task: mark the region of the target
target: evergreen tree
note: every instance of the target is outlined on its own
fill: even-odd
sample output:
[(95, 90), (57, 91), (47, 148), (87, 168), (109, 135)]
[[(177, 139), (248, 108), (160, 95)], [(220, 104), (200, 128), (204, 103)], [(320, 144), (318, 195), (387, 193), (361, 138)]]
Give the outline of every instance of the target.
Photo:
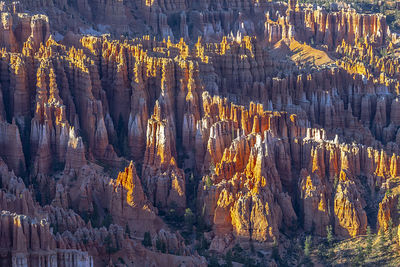
[(219, 265), (217, 257), (215, 255), (211, 255), (211, 256), (208, 261), (208, 266), (211, 267), (218, 267), (221, 265)]
[(332, 247), (334, 238), (333, 235), (332, 227), (333, 226), (329, 225), (326, 227), (327, 235), (327, 239), (329, 247)]
[(355, 262), (353, 262), (355, 266), (364, 266), (365, 258), (364, 252), (363, 252), (360, 244), (358, 244), (356, 250), (356, 255), (353, 261)]
[(104, 218), (103, 221), (103, 226), (106, 226), (104, 227), (109, 228), (109, 226), (113, 223), (113, 219), (111, 215), (112, 214), (107, 213)]
[(367, 255), (368, 255), (372, 252), (373, 240), (373, 236), (370, 226), (368, 226), (367, 229), (367, 241), (366, 239), (367, 243), (366, 250)]
[(130, 231), (130, 229), (127, 223), (125, 230), (125, 234), (126, 233), (129, 238), (131, 233)]
[(381, 253), (385, 253), (386, 251), (386, 235), (385, 235), (383, 227), (381, 227), (379, 233), (379, 249)]
[(145, 232), (144, 234), (144, 238), (142, 242), (143, 246), (148, 247), (152, 245), (151, 239), (150, 232)]
[(177, 206), (176, 203), (171, 203), (171, 207), (168, 211), (166, 215), (166, 219), (170, 222), (173, 223), (177, 223), (181, 222), (183, 218), (180, 216), (179, 215), (176, 209)]
[(165, 242), (160, 239), (157, 239), (156, 244), (156, 246), (157, 250), (161, 252), (161, 253), (165, 253), (167, 252), (166, 247), (166, 246)]
[(194, 179), (194, 174), (192, 173), (190, 173), (189, 177), (189, 181), (190, 183), (194, 183), (195, 182)]
[(212, 180), (211, 180), (210, 176), (207, 176), (206, 179), (206, 183), (205, 181), (207, 188), (210, 188), (213, 184)]
[(110, 259), (111, 255), (111, 254), (116, 253), (118, 250), (118, 248), (114, 246), (112, 239), (111, 234), (109, 234), (105, 237), (104, 242), (104, 244), (106, 248), (106, 250), (109, 256)]
[(272, 251), (272, 255), (271, 257), (276, 261), (280, 261), (280, 258), (279, 247), (276, 239), (274, 239), (273, 247)]
[(185, 211), (184, 217), (185, 223), (188, 229), (191, 230), (193, 225), (195, 222), (195, 216), (193, 212), (192, 212), (190, 208), (187, 208)]
[(388, 238), (389, 242), (392, 242), (393, 240), (393, 222), (391, 218), (390, 218), (388, 222)]
[(327, 244), (328, 242), (327, 249), (327, 256), (328, 258), (332, 258), (334, 256), (333, 245), (334, 239), (332, 227), (333, 226), (329, 225), (326, 227), (327, 237)]
[(390, 188), (389, 187), (386, 191), (386, 193), (388, 196), (392, 194), (392, 189)]
[(232, 252), (233, 251), (229, 250), (226, 255), (225, 258), (226, 265), (224, 266), (228, 267), (232, 267), (233, 266), (232, 259)]
[(188, 191), (190, 192), (191, 196), (193, 196), (195, 200), (196, 188), (196, 183), (195, 178), (193, 173), (190, 173), (189, 177), (189, 181), (188, 186), (189, 190)]
[(304, 255), (307, 257), (309, 257), (312, 243), (311, 236), (307, 236), (305, 240), (304, 247)]

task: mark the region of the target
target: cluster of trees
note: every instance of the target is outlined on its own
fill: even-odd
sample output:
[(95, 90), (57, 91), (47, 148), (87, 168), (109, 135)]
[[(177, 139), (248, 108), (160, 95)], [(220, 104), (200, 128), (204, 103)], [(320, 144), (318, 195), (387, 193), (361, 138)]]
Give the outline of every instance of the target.
[[(391, 218), (388, 222), (386, 231), (382, 226), (376, 236), (369, 225), (367, 228), (366, 236), (356, 241), (356, 247), (348, 247), (343, 253), (351, 258), (351, 264), (354, 266), (364, 266), (367, 259), (369, 258), (383, 256), (390, 252), (391, 245), (396, 241), (395, 232), (395, 227)], [(327, 236), (324, 242), (321, 242), (317, 248), (316, 251), (320, 259), (324, 262), (332, 261), (335, 256), (335, 238), (333, 234), (332, 226), (327, 226)], [(313, 244), (311, 236), (306, 236), (304, 243), (303, 252), (304, 256), (303, 263), (306, 265), (312, 265), (310, 255)], [(400, 217), (400, 196), (397, 206), (397, 208)], [(347, 254), (354, 249), (352, 257), (351, 254)]]
[(107, 254), (108, 254), (110, 260), (111, 256), (111, 254), (113, 254), (119, 251), (118, 242), (114, 242), (116, 243), (115, 245), (112, 239), (111, 234), (109, 234), (104, 238), (103, 243), (104, 247), (105, 246)]
[[(155, 247), (156, 245), (156, 250), (162, 253), (166, 253), (168, 252), (166, 243), (162, 240), (161, 239), (157, 239), (156, 242)], [(142, 242), (143, 246), (147, 247), (151, 247), (153, 246), (151, 238), (151, 236), (150, 232), (145, 232), (144, 234), (144, 238)]]
[(90, 221), (92, 226), (98, 228), (103, 227), (103, 226), (107, 228), (113, 223), (113, 219), (112, 216), (108, 210), (106, 208), (103, 213), (106, 214), (102, 217), (101, 218), (99, 208), (96, 203), (93, 206), (93, 211), (91, 212), (81, 212), (80, 215), (85, 222), (86, 224)]
[[(388, 226), (385, 232), (382, 226), (379, 231), (378, 236), (374, 235), (370, 227), (368, 225), (367, 230), (366, 243), (365, 248), (361, 246), (360, 242), (357, 244), (355, 257), (354, 255), (353, 259), (353, 265), (360, 266), (364, 266), (367, 258), (371, 256), (373, 252), (380, 253), (382, 256), (389, 252), (390, 245), (393, 243), (394, 239), (393, 232), (394, 232), (393, 221), (390, 219), (388, 223)], [(376, 246), (376, 239), (378, 239), (378, 242)]]

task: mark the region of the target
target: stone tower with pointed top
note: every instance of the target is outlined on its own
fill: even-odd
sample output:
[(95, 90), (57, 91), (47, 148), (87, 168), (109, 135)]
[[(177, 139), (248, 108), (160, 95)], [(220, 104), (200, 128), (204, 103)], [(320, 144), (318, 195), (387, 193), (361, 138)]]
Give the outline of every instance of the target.
[(297, 5), (298, 7), (298, 0), (288, 0), (288, 9), (291, 10), (295, 10), (296, 8)]

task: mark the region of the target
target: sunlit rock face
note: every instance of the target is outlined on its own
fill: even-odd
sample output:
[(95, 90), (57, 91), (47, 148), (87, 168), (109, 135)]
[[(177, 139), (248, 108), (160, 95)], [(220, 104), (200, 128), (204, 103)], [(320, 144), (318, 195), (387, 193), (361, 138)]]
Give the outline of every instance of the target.
[[(41, 1), (22, 0), (14, 3), (0, 2), (0, 206), (2, 210), (0, 218), (0, 266), (96, 266), (116, 266), (123, 263), (129, 266), (207, 266), (207, 260), (194, 249), (207, 245), (203, 251), (225, 253), (236, 244), (253, 244), (268, 249), (271, 244), (304, 232), (325, 237), (328, 225), (339, 238), (348, 238), (366, 234), (368, 225), (375, 231), (388, 228), (390, 220), (397, 228), (398, 179), (400, 172), (400, 91), (399, 41), (397, 35), (391, 33), (381, 14), (359, 14), (350, 8), (330, 12), (307, 4), (259, 1), (121, 1), (117, 0)], [(186, 233), (200, 233), (200, 241)]]

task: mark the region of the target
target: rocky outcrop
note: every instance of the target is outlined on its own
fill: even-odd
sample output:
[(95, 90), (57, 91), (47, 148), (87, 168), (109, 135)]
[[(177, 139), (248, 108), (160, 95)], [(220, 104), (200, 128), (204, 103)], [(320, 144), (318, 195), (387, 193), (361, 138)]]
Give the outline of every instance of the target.
[(167, 118), (162, 120), (162, 116), (165, 116), (167, 111), (162, 109), (158, 101), (155, 103), (154, 113), (148, 122), (147, 131), (147, 141), (144, 159), (142, 175), (148, 192), (149, 198), (155, 206), (163, 209), (168, 207), (175, 206), (182, 211), (186, 207), (185, 184), (185, 176), (182, 170), (178, 168), (176, 161), (175, 135), (171, 130), (172, 121)]
[(25, 172), (25, 160), (22, 147), (22, 143), (20, 137), (19, 130), (14, 121), (13, 125), (6, 122), (0, 122), (0, 155), (4, 160), (7, 164), (10, 169), (14, 170), (15, 173), (20, 175)]
[[(155, 208), (153, 206), (147, 199), (146, 195), (144, 193), (139, 177), (137, 176), (135, 167), (132, 162), (125, 170), (119, 174), (117, 180), (112, 182), (113, 192), (111, 192), (111, 200), (109, 205), (109, 209), (114, 220), (116, 222), (121, 225), (127, 225), (131, 232), (142, 235), (147, 231), (153, 231), (162, 227), (163, 223), (160, 218), (157, 217)], [(137, 225), (139, 221), (141, 225)]]
[[(113, 196), (103, 195), (104, 199), (111, 199), (111, 207), (116, 209), (115, 211), (111, 209), (113, 217), (120, 225), (111, 225), (107, 228), (92, 228), (91, 222), (87, 223), (75, 212), (64, 208), (74, 204), (74, 200), (62, 196), (74, 196), (61, 184), (57, 184), (57, 195), (51, 206), (41, 207), (32, 197), (30, 191), (26, 189), (22, 180), (7, 170), (6, 164), (0, 160), (0, 171), (2, 190), (0, 194), (0, 206), (2, 210), (0, 221), (2, 232), (1, 238), (2, 250), (6, 252), (0, 259), (4, 265), (32, 264), (39, 267), (39, 262), (46, 261), (52, 266), (62, 266), (73, 262), (74, 266), (92, 266), (101, 265), (115, 257), (127, 260), (129, 259), (146, 264), (150, 262), (163, 262), (167, 260), (175, 264), (187, 263), (191, 266), (202, 266), (206, 263), (203, 258), (193, 256), (185, 246), (182, 237), (160, 227), (165, 227), (161, 220), (154, 214), (154, 209), (146, 200), (132, 164), (123, 172), (119, 176), (117, 180), (111, 180), (107, 192)], [(129, 235), (135, 236), (143, 234), (146, 230), (152, 231), (154, 238), (154, 247), (157, 240), (162, 240), (167, 246), (169, 256), (146, 249), (139, 243), (129, 238)], [(122, 226), (122, 222), (132, 226), (128, 235)], [(96, 194), (86, 196), (96, 200)], [(119, 203), (123, 203), (124, 210), (119, 209)], [(129, 218), (129, 224), (126, 219), (121, 221), (123, 217)], [(112, 251), (113, 256), (105, 256)], [(143, 225), (137, 223), (145, 221), (147, 222)]]
[(363, 209), (360, 196), (354, 182), (350, 181), (347, 177), (345, 172), (341, 171), (337, 190), (334, 201), (335, 223), (335, 233), (338, 233), (344, 236), (348, 235), (353, 237), (357, 235), (364, 234), (366, 231), (367, 223), (367, 219), (365, 211)]
[[(33, 43), (36, 50), (39, 48), (40, 44), (46, 41), (50, 34), (49, 18), (45, 15), (35, 15), (31, 16), (25, 13), (20, 13), (19, 9), (12, 5), (6, 6), (3, 3), (1, 14), (2, 26), (0, 30), (1, 42), (1, 46), (5, 48), (9, 51), (15, 52), (20, 51), (24, 42), (30, 39)], [(14, 3), (14, 5), (18, 5), (18, 3)]]
[(312, 231), (316, 234), (324, 236), (326, 232), (326, 226), (330, 224), (330, 214), (329, 210), (330, 208), (329, 204), (330, 197), (329, 192), (327, 186), (321, 178), (316, 173), (309, 175), (307, 170), (303, 169), (301, 173), (301, 177), (299, 187), (301, 204), (302, 210), (303, 222), (303, 226), (306, 231)]
[(61, 250), (57, 249), (57, 243), (51, 232), (49, 223), (44, 220), (37, 221), (24, 215), (19, 215), (11, 213), (7, 211), (2, 211), (1, 217), (2, 241), (2, 250), (7, 252), (9, 256), (1, 257), (2, 264), (6, 266), (23, 266), (29, 264), (35, 266), (39, 266), (41, 262), (47, 262), (51, 266), (56, 266), (68, 264), (74, 261), (77, 265), (86, 266), (93, 266), (93, 258), (86, 252), (73, 249), (67, 249)]
[[(237, 237), (262, 241), (272, 241), (278, 237), (279, 227), (291, 227), (296, 223), (297, 217), (292, 207), (290, 197), (282, 191), (282, 185), (279, 172), (285, 168), (287, 156), (283, 143), (278, 139), (268, 123), (268, 119), (263, 120), (263, 116), (268, 118), (268, 114), (259, 109), (260, 118), (256, 115), (258, 111), (254, 111), (242, 118), (242, 123), (237, 124), (237, 133), (250, 134), (247, 138), (238, 138), (232, 142), (232, 139), (224, 141), (223, 137), (235, 135), (236, 129), (218, 130), (214, 130), (211, 126), (208, 145), (208, 150), (211, 154), (211, 161), (216, 163), (215, 169), (210, 169), (210, 176), (203, 177), (203, 183), (199, 190), (199, 208), (204, 207), (206, 218), (210, 218), (217, 234), (226, 234), (232, 231)], [(245, 124), (249, 115), (254, 116), (254, 120), (248, 120), (249, 124)], [(231, 116), (236, 118), (237, 113), (232, 110)], [(224, 147), (224, 143), (232, 143), (230, 147)], [(267, 129), (262, 134), (258, 134), (262, 129)], [(219, 143), (216, 150), (211, 147)], [(220, 150), (225, 150), (223, 154), (218, 154)], [(212, 127), (219, 125), (217, 121)], [(223, 117), (225, 113), (220, 113)], [(231, 125), (236, 125), (233, 121)], [(281, 205), (285, 205), (284, 210)]]
[[(235, 107), (229, 108), (229, 113), (221, 112), (225, 104), (221, 103), (218, 114), (225, 120), (213, 124), (209, 129), (209, 135), (208, 148), (209, 154), (204, 155), (205, 161), (211, 160), (210, 173), (204, 177), (199, 193), (199, 209), (203, 207), (206, 221), (215, 227), (215, 231), (223, 235), (233, 231), (239, 237), (250, 237), (245, 225), (252, 225), (252, 218), (247, 218), (248, 222), (239, 215), (245, 213), (245, 206), (236, 211), (238, 203), (246, 203), (244, 196), (249, 195), (241, 190), (242, 186), (258, 184), (250, 177), (262, 177), (269, 178), (266, 183), (274, 198), (279, 200), (275, 207), (280, 215), (285, 211), (283, 224), (278, 214), (272, 217), (278, 220), (278, 228), (291, 227), (296, 220), (290, 204), (281, 192), (283, 188), (292, 192), (296, 183), (289, 171), (301, 170), (298, 185), (302, 219), (304, 228), (320, 235), (325, 235), (327, 225), (334, 224), (336, 234), (342, 236), (353, 236), (365, 233), (367, 224), (364, 200), (359, 191), (360, 175), (369, 173), (367, 178), (369, 190), (375, 190), (375, 186), (392, 177), (396, 177), (397, 156), (389, 157), (385, 152), (361, 145), (350, 145), (333, 140), (327, 141), (325, 131), (304, 128), (304, 121), (294, 115), (290, 116), (284, 113), (273, 113), (260, 110), (259, 116), (253, 115), (255, 119), (249, 119), (249, 115), (243, 116), (235, 112)], [(266, 145), (268, 151), (256, 156), (255, 152), (261, 143)], [(249, 124), (232, 121), (236, 116), (246, 120)], [(204, 101), (204, 110), (208, 110), (209, 103)], [(258, 120), (263, 121), (266, 116), (266, 124), (259, 124)], [(264, 135), (255, 134), (264, 128)], [(285, 204), (285, 209), (277, 207)], [(240, 178), (247, 182), (240, 183)], [(264, 222), (263, 226), (272, 224)], [(223, 117), (228, 113), (230, 117)], [(251, 192), (256, 191), (250, 187)], [(257, 230), (253, 228), (252, 234)], [(250, 203), (255, 204), (253, 199)], [(218, 115), (214, 115), (216, 120)]]

